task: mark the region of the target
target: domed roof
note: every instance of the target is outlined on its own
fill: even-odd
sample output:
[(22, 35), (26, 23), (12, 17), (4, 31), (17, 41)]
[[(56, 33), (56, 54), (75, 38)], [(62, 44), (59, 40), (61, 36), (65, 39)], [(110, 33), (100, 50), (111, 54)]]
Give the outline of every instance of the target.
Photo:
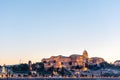
[(73, 54), (69, 56), (72, 57), (76, 57), (83, 56), (78, 54)]
[(87, 50), (84, 50), (83, 53), (86, 52), (87, 54)]
[(88, 58), (88, 54), (86, 50), (83, 51), (83, 56), (86, 58)]

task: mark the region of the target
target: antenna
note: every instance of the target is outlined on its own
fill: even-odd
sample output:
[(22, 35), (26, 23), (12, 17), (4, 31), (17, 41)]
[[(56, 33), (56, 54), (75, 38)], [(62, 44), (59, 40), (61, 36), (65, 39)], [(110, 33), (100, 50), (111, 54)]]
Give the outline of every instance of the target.
[(21, 63), (21, 58), (19, 61), (20, 65)]

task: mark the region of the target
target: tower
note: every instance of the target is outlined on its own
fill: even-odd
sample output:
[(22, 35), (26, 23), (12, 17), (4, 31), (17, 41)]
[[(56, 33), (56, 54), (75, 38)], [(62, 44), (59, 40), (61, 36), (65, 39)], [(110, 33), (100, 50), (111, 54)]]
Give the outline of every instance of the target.
[(86, 50), (83, 51), (83, 56), (86, 58), (88, 58), (88, 54)]
[(29, 70), (32, 71), (32, 63), (33, 62), (29, 61), (28, 60)]
[(83, 68), (82, 69), (83, 71), (87, 71), (87, 69), (86, 64), (88, 60), (88, 54), (86, 50), (84, 50), (83, 53), (83, 58), (84, 56), (83, 61)]
[(7, 73), (5, 66), (5, 63), (2, 68), (2, 73), (5, 74)]

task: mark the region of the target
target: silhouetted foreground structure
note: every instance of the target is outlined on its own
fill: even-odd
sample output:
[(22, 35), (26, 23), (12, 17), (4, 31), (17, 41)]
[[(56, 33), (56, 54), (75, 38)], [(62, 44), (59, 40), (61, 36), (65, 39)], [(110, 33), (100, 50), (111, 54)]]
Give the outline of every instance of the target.
[(6, 79), (8, 78), (4, 79), (6, 78), (2, 79), (0, 79), (1, 80), (120, 80), (120, 78), (12, 78)]

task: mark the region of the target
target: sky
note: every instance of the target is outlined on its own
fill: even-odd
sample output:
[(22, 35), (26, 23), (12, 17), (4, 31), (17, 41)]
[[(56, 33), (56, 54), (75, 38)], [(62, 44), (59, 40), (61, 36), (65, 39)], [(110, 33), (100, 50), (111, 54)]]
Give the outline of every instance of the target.
[(87, 50), (89, 57), (101, 57), (105, 59), (105, 60), (109, 62), (113, 62), (116, 60), (120, 60), (120, 4), (120, 0), (0, 0), (0, 65), (7, 64), (12, 64), (27, 63), (29, 59), (33, 62), (40, 62), (42, 58), (47, 58), (51, 56), (55, 56), (60, 55), (69, 56), (72, 54), (78, 54), (82, 55), (83, 50)]

